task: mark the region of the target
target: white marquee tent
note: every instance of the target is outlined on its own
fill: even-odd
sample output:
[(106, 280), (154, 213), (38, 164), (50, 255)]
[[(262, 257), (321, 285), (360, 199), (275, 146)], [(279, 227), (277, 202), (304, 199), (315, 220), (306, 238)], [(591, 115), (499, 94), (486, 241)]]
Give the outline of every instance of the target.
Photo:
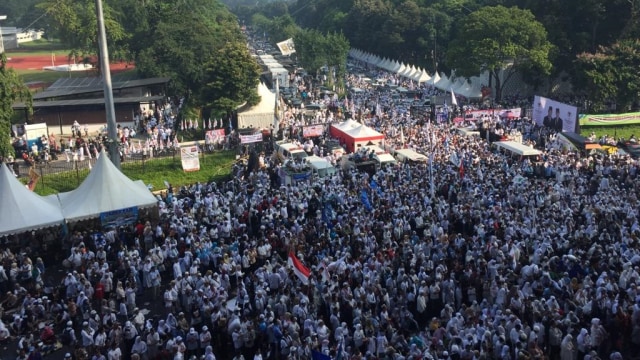
[(42, 197), (30, 191), (23, 184), (18, 181), (5, 164), (0, 164), (0, 192), (2, 200), (2, 205), (0, 205), (0, 236), (13, 234), (58, 225), (64, 222), (63, 213), (55, 196), (46, 197)]
[(135, 207), (142, 208), (156, 206), (158, 201), (141, 180), (133, 181), (127, 177), (115, 167), (103, 151), (86, 179), (73, 191), (58, 194), (59, 199), (65, 219), (72, 222), (99, 217), (103, 213)]
[(275, 116), (275, 103), (276, 97), (275, 93), (271, 92), (266, 85), (260, 83), (258, 87), (258, 93), (262, 100), (256, 105), (242, 111), (238, 111), (238, 128), (248, 128), (252, 127), (258, 129), (268, 129), (273, 125)]

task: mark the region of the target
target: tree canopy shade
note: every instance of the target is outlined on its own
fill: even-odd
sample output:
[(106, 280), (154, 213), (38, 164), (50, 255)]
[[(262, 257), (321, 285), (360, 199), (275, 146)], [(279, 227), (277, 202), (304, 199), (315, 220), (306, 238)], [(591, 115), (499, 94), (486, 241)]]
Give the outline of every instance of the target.
[(251, 58), (246, 47), (239, 43), (230, 42), (225, 44), (208, 57), (204, 65), (202, 84), (194, 95), (200, 105), (210, 111), (223, 113), (232, 111), (238, 106), (245, 102), (249, 105), (254, 105), (260, 102), (257, 90), (260, 69), (256, 62)]
[[(98, 51), (97, 30), (97, 18), (94, 0), (45, 0), (35, 5), (39, 9), (45, 11), (52, 20), (55, 31), (62, 41), (72, 50), (69, 56), (77, 56), (86, 57), (97, 55)], [(111, 58), (126, 57), (127, 51), (127, 41), (130, 35), (125, 31), (119, 20), (119, 13), (106, 2), (103, 1), (103, 8), (107, 37)]]
[(11, 123), (10, 121), (13, 114), (13, 110), (12, 105), (17, 101), (23, 101), (27, 103), (29, 111), (31, 111), (31, 106), (32, 98), (29, 90), (15, 72), (12, 68), (7, 67), (7, 58), (5, 53), (0, 53), (0, 158), (14, 155), (14, 150), (11, 143), (10, 129)]
[(576, 84), (585, 90), (592, 101), (594, 110), (606, 110), (605, 103), (616, 102), (621, 111), (628, 111), (640, 95), (640, 74), (637, 67), (640, 62), (640, 39), (625, 39), (609, 47), (603, 47), (595, 53), (583, 53), (578, 56), (576, 62), (578, 73), (583, 75), (576, 78)]
[[(536, 20), (531, 12), (514, 7), (508, 8), (500, 6), (482, 8), (470, 14), (462, 23), (459, 31), (449, 46), (447, 53), (447, 59), (448, 65), (456, 70), (456, 75), (467, 77), (478, 75), (486, 70), (491, 73), (495, 84), (495, 99), (500, 102), (502, 88), (511, 78), (514, 73), (519, 70), (537, 71), (543, 74), (549, 74), (552, 68), (549, 56), (552, 45), (547, 39), (547, 33), (543, 25)], [(503, 71), (503, 77), (498, 76)]]
[[(110, 53), (120, 57), (134, 60), (139, 74), (144, 77), (171, 77), (170, 92), (187, 95), (187, 106), (195, 108), (217, 104), (222, 107), (216, 110), (223, 112), (229, 110), (232, 105), (254, 100), (257, 96), (257, 82), (260, 74), (255, 70), (257, 65), (246, 49), (242, 51), (237, 50), (245, 46), (246, 40), (242, 34), (236, 17), (219, 0), (110, 0), (103, 1)], [(39, 7), (50, 12), (63, 42), (72, 48), (77, 54), (97, 54), (96, 16), (94, 9), (94, 0), (43, 0)], [(212, 70), (235, 69), (225, 74), (212, 72), (223, 79), (231, 88), (211, 87)], [(229, 88), (234, 90), (233, 95), (229, 93)]]

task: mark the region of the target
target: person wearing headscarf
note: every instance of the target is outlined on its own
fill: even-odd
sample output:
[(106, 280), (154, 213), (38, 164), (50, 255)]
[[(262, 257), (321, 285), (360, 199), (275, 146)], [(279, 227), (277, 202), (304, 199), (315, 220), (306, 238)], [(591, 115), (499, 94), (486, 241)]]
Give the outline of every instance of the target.
[(138, 354), (141, 360), (146, 360), (148, 355), (148, 348), (146, 342), (142, 340), (141, 336), (136, 336), (135, 341), (131, 349), (131, 353), (134, 354), (132, 353)]
[(583, 359), (584, 357), (587, 353), (589, 351), (591, 342), (589, 334), (587, 329), (583, 328), (582, 327), (579, 334), (576, 339), (576, 345), (578, 353), (578, 359)]
[(562, 341), (561, 345), (560, 358), (562, 360), (576, 360), (577, 354), (577, 350), (575, 346), (573, 341), (573, 337), (571, 334), (567, 334)]
[(216, 360), (216, 358), (213, 352), (212, 346), (208, 345), (205, 349), (204, 359), (202, 360)]

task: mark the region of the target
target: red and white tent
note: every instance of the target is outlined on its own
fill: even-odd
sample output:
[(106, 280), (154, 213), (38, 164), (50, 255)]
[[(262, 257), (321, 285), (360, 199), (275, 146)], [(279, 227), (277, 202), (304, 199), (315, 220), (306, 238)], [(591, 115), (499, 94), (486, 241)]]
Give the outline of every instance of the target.
[(350, 153), (354, 152), (360, 147), (371, 144), (379, 146), (384, 139), (384, 135), (364, 125), (358, 123), (352, 120), (347, 120), (347, 121), (337, 124), (331, 126), (330, 133), (333, 137), (338, 139), (341, 144), (345, 145), (347, 152)]

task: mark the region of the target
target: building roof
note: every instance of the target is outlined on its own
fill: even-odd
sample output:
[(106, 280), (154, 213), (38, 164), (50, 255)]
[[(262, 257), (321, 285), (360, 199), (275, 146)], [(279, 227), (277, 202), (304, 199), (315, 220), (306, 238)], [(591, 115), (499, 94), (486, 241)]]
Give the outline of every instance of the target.
[[(42, 108), (63, 107), (77, 106), (94, 105), (104, 105), (104, 98), (93, 98), (91, 99), (79, 99), (65, 100), (43, 101), (34, 101), (32, 105), (34, 109)], [(164, 96), (145, 96), (143, 97), (132, 97), (114, 98), (114, 104), (133, 104), (164, 99)], [(24, 103), (15, 103), (12, 108), (18, 110), (27, 108)]]
[[(104, 88), (102, 77), (83, 77), (79, 78), (60, 78), (43, 92), (38, 93), (33, 96), (33, 100), (40, 100), (64, 96), (98, 92), (102, 92)], [(112, 88), (114, 91), (123, 89), (146, 86), (167, 84), (171, 79), (167, 77), (160, 77), (158, 78), (151, 78), (135, 80), (113, 81)]]

